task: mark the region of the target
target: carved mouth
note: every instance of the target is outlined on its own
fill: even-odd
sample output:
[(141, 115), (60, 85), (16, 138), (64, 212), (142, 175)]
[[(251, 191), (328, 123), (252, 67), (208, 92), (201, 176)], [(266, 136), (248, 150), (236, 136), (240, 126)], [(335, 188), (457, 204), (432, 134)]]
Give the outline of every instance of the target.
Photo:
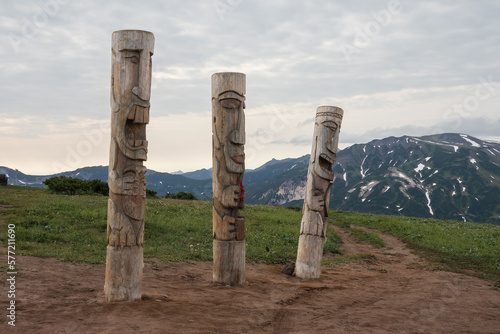
[(137, 105), (129, 112), (127, 119), (126, 134), (126, 141), (127, 149), (134, 151), (141, 150), (145, 150), (147, 153), (148, 141), (144, 139), (146, 138), (146, 126), (149, 122), (149, 107), (145, 107)]
[(128, 139), (127, 144), (128, 148), (136, 150), (139, 149), (146, 149), (148, 146), (148, 141), (146, 140), (140, 140)]
[(327, 155), (323, 153), (319, 156), (318, 162), (321, 168), (327, 172), (331, 173), (332, 171), (332, 167), (334, 162), (332, 158)]
[(232, 157), (232, 159), (235, 163), (239, 164), (243, 164), (244, 163), (245, 155), (243, 154), (241, 155), (237, 155)]

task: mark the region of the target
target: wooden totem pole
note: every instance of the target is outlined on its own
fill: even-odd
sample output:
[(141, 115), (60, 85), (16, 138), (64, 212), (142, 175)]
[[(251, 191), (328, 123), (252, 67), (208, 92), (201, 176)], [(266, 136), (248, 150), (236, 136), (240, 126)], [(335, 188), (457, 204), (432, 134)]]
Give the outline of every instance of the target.
[(343, 116), (343, 109), (331, 106), (322, 106), (317, 108), (312, 149), (308, 171), (306, 189), (300, 233), (297, 258), (295, 269), (296, 276), (305, 279), (314, 279), (319, 278), (324, 244), (326, 240), (326, 232), (330, 195), (334, 178), (332, 167), (335, 163), (341, 124)]
[(146, 183), (145, 174), (147, 170), (143, 163), (147, 160), (148, 144), (146, 137), (146, 126), (149, 122), (152, 65), (151, 60), (154, 48), (154, 35), (150, 32), (134, 30), (115, 31), (112, 36), (111, 113), (111, 142), (108, 184), (110, 189), (108, 207), (106, 275), (104, 288), (106, 301), (141, 300), (143, 265), (143, 243)]
[(213, 169), (213, 279), (214, 283), (243, 286), (245, 282), (245, 218), (239, 215), (239, 209), (244, 208), (244, 189), (242, 183), (245, 167), (244, 161), (245, 127), (245, 117), (244, 113), (246, 86), (244, 73), (217, 73), (212, 75), (212, 95)]

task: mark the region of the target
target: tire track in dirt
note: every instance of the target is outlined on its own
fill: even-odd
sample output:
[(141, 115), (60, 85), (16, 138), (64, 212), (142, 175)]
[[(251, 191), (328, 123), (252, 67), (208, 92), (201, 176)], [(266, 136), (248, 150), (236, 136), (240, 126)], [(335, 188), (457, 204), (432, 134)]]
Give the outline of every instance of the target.
[[(349, 264), (353, 266), (362, 266), (370, 270), (386, 273), (387, 271), (386, 266), (397, 267), (404, 270), (419, 262), (424, 262), (415, 255), (397, 238), (364, 228), (356, 226), (356, 228), (375, 233), (379, 235), (385, 243), (385, 247), (378, 248), (366, 243), (358, 241), (357, 239), (350, 235), (349, 229), (332, 226), (331, 228), (341, 236), (343, 243), (340, 248), (344, 255), (352, 255), (363, 254), (367, 256), (365, 259)], [(293, 315), (293, 311), (297, 305), (303, 303), (303, 300), (314, 300), (316, 294), (320, 294), (329, 289), (338, 290), (345, 290), (349, 288), (343, 286), (304, 286), (297, 290), (290, 291), (290, 296), (278, 302), (279, 309), (274, 312), (272, 327), (275, 333), (286, 332), (287, 324)], [(355, 302), (349, 305), (344, 305), (340, 308), (346, 310), (360, 303)], [(408, 286), (409, 278), (398, 283), (402, 287)], [(375, 304), (377, 301), (376, 300), (364, 304), (365, 307)], [(331, 254), (325, 257), (337, 258), (340, 256)], [(300, 281), (303, 283), (309, 281)]]
[(367, 243), (358, 241), (356, 238), (350, 235), (349, 229), (332, 226), (332, 229), (340, 235), (344, 243), (340, 247), (341, 251), (346, 255), (363, 254), (375, 256), (380, 263), (387, 263), (396, 266), (400, 265), (405, 267), (416, 265), (416, 264), (423, 265), (426, 261), (415, 254), (401, 241), (395, 237), (367, 228), (359, 226), (355, 226), (354, 228), (377, 234), (385, 243), (385, 247), (378, 248)]

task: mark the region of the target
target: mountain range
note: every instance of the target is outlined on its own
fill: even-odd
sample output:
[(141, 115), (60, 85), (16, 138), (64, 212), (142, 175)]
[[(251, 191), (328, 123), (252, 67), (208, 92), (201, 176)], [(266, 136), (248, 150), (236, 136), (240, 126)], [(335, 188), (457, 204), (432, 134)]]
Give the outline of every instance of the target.
[[(337, 161), (333, 168), (335, 176), (330, 205), (331, 209), (372, 213), (460, 220), (500, 224), (500, 143), (482, 140), (465, 134), (448, 133), (444, 134), (418, 137), (407, 136), (386, 138), (363, 144), (356, 144), (338, 152)], [(246, 203), (298, 207), (303, 206), (309, 155), (294, 159), (272, 160), (254, 170), (246, 170), (244, 178), (246, 193)], [(176, 175), (149, 170), (147, 174), (147, 187), (162, 196), (168, 192), (173, 193), (181, 191), (192, 192), (200, 199), (211, 200), (212, 196), (211, 169), (203, 169)], [(0, 173), (9, 174), (9, 184), (33, 186), (43, 186), (43, 180), (52, 176), (63, 175), (85, 179), (100, 179), (107, 182), (108, 167), (104, 166), (83, 168), (54, 175), (32, 176), (1, 166)]]

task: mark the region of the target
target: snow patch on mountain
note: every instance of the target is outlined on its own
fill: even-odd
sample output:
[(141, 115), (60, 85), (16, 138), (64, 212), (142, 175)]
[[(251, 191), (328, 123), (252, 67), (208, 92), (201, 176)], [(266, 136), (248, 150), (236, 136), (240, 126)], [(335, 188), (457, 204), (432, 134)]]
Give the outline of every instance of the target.
[(434, 215), (433, 209), (432, 209), (431, 205), (431, 201), (429, 193), (430, 192), (426, 189), (425, 193), (427, 200), (427, 205), (429, 209), (430, 214), (433, 215)]
[(361, 169), (360, 173), (361, 173), (362, 178), (365, 178), (366, 175), (364, 174), (366, 173), (363, 169), (363, 164), (364, 164), (367, 157), (366, 155), (362, 162), (360, 167)]
[(460, 134), (461, 137), (468, 142), (474, 147), (481, 147), (481, 145), (474, 141), (468, 138), (468, 136), (464, 134)]
[(366, 185), (361, 187), (360, 190), (359, 197), (367, 198), (373, 191), (373, 189), (376, 185), (380, 183), (379, 181), (372, 181)]
[(418, 168), (413, 169), (416, 170), (414, 171), (418, 173), (420, 172), (424, 169), (425, 165), (420, 163), (419, 164), (417, 167)]
[(444, 146), (453, 147), (455, 152), (457, 152), (459, 148), (459, 147), (454, 145), (442, 143), (430, 141), (425, 140), (418, 138), (412, 138), (415, 139), (417, 141), (425, 142), (425, 143), (437, 145)]

